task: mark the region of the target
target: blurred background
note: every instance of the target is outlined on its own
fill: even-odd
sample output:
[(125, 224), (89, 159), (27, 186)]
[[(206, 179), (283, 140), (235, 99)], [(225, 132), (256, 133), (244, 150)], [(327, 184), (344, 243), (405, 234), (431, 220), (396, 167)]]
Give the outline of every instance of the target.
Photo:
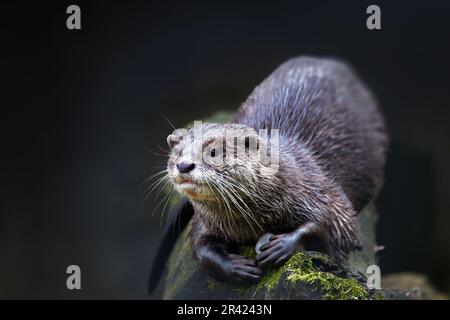
[[(160, 213), (151, 214), (157, 203), (151, 195), (140, 209), (145, 196), (139, 185), (165, 163), (165, 158), (155, 154), (166, 148), (165, 138), (172, 130), (163, 115), (178, 127), (189, 121), (206, 117), (220, 110), (236, 110), (257, 84), (288, 58), (304, 54), (337, 57), (352, 64), (376, 95), (385, 114), (391, 139), (385, 186), (378, 200), (380, 215), (378, 239), (387, 248), (381, 253), (381, 273), (412, 271), (425, 274), (440, 291), (450, 292), (450, 30), (450, 3), (443, 1), (396, 1), (376, 2), (381, 7), (382, 30), (371, 31), (366, 28), (366, 7), (374, 2), (302, 1), (220, 1), (151, 3), (144, 1), (58, 1), (2, 4), (1, 30), (2, 122), (2, 169), (0, 227), (0, 298), (158, 298), (158, 294), (149, 297), (146, 292), (149, 269), (161, 235)], [(82, 8), (82, 30), (71, 31), (66, 28), (66, 7), (74, 3)], [(80, 265), (82, 272), (82, 290), (69, 291), (66, 287), (66, 267), (72, 264)]]

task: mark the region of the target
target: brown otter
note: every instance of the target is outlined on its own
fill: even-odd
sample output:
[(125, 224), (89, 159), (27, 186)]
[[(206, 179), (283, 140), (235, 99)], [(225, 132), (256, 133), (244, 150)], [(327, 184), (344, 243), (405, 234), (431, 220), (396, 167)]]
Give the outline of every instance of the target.
[[(177, 190), (187, 197), (180, 208), (193, 214), (191, 237), (194, 256), (205, 270), (217, 279), (244, 282), (259, 281), (265, 267), (282, 265), (298, 250), (320, 250), (339, 260), (343, 260), (349, 253), (360, 245), (357, 234), (357, 213), (376, 196), (382, 184), (387, 142), (384, 121), (371, 94), (349, 66), (336, 60), (300, 57), (285, 62), (257, 87), (237, 112), (231, 124), (204, 124), (199, 128), (203, 139), (195, 140), (195, 129), (177, 130), (168, 137), (171, 153), (167, 168), (169, 177)], [(277, 169), (269, 174), (259, 158), (250, 156), (250, 145), (256, 145), (257, 152), (263, 146), (271, 152), (269, 145), (273, 129), (278, 129)], [(237, 246), (241, 244), (255, 244), (261, 236), (269, 232), (274, 234), (253, 261), (237, 254)], [(230, 144), (227, 134), (230, 130), (245, 141), (242, 156), (235, 156), (239, 146), (233, 139)], [(268, 129), (268, 138), (266, 142), (253, 130)], [(193, 156), (206, 153), (208, 160)], [(224, 161), (214, 162), (214, 157)]]

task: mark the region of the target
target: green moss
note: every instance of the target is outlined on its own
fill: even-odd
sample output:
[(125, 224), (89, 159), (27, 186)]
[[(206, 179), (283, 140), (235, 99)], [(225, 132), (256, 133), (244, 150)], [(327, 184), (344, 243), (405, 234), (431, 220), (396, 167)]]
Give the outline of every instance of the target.
[(353, 279), (346, 279), (340, 278), (330, 273), (318, 271), (318, 272), (307, 273), (305, 274), (297, 271), (288, 276), (286, 279), (294, 283), (301, 281), (312, 284), (317, 283), (323, 295), (326, 300), (356, 300), (367, 299), (368, 295), (363, 286)]
[(375, 294), (374, 296), (373, 294), (372, 300), (385, 300), (385, 297), (381, 294)]
[(254, 260), (256, 257), (256, 252), (254, 248), (255, 247), (249, 246), (242, 246), (239, 251), (241, 255), (242, 255), (248, 259)]
[(297, 253), (283, 266), (276, 270), (270, 272), (264, 276), (256, 287), (256, 292), (264, 288), (268, 293), (279, 284), (285, 274), (287, 275), (285, 278), (286, 282), (292, 287), (299, 282), (317, 285), (325, 300), (341, 300), (368, 299), (369, 296), (363, 285), (353, 279), (341, 278), (331, 273), (322, 271), (315, 267), (311, 258), (302, 253)]
[(207, 288), (211, 290), (215, 289), (217, 287), (217, 283), (214, 279), (208, 278), (207, 281)]
[(286, 264), (285, 266), (278, 268), (280, 269), (270, 271), (264, 276), (263, 277), (256, 287), (256, 292), (257, 292), (262, 289), (266, 289), (269, 294), (271, 290), (277, 286), (280, 281), (281, 277), (286, 270)]

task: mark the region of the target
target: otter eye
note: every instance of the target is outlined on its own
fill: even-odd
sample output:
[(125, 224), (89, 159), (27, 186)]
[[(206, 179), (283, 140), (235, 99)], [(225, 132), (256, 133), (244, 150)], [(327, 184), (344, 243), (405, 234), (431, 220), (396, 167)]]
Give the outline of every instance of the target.
[(211, 151), (211, 157), (215, 157), (216, 155), (216, 151), (214, 147)]

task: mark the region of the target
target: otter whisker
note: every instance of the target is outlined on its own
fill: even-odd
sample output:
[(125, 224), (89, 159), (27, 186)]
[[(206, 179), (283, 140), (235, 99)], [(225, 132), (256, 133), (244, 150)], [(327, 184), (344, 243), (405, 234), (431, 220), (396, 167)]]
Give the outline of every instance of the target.
[[(162, 170), (157, 172), (154, 174), (148, 177), (140, 184), (138, 189), (145, 187), (143, 185), (148, 182), (150, 183), (151, 181), (152, 180), (158, 176), (163, 174), (167, 174), (168, 171), (166, 167), (165, 169)], [(147, 186), (146, 188), (148, 188)]]
[[(240, 206), (237, 199), (234, 197), (230, 191), (230, 189), (227, 189), (227, 192), (230, 199), (233, 203), (239, 212), (245, 220), (252, 230), (254, 232), (255, 232), (255, 228), (254, 230), (253, 225), (248, 218), (248, 214), (245, 209)], [(237, 198), (239, 198), (238, 196)]]
[[(235, 194), (239, 194), (233, 188), (233, 186), (237, 188), (247, 196), (246, 199), (249, 199), (253, 201), (257, 205), (256, 200), (255, 202), (254, 200), (251, 193), (240, 185), (238, 181), (230, 177), (226, 177), (228, 178), (226, 182), (231, 187)], [(248, 206), (244, 200), (239, 196), (239, 199), (241, 203), (245, 206), (247, 210), (246, 212), (251, 219), (257, 224), (260, 229), (262, 229), (262, 228), (255, 217), (252, 211)]]
[[(227, 188), (223, 188), (220, 193), (224, 193), (224, 200), (225, 198), (228, 203), (229, 207), (229, 218), (232, 223), (233, 223), (234, 227), (236, 227), (235, 210), (232, 209), (232, 205), (233, 203), (235, 208), (236, 206), (235, 201)], [(218, 186), (217, 189), (219, 189), (222, 187)], [(231, 200), (231, 204), (230, 202)]]
[[(232, 201), (238, 210), (242, 215), (254, 232), (255, 232), (253, 225), (248, 219), (249, 218), (253, 220), (261, 230), (262, 228), (253, 215), (250, 209), (242, 198), (237, 191), (233, 188), (233, 184), (225, 179), (221, 178), (223, 179), (220, 179), (221, 183), (225, 185), (226, 186), (225, 190), (227, 191), (231, 201)], [(243, 206), (242, 206), (238, 203), (242, 203)]]
[(152, 212), (151, 216), (153, 217), (153, 216), (155, 212), (161, 205), (164, 201), (167, 201), (168, 196), (169, 198), (170, 192), (169, 194), (165, 194), (165, 195), (158, 203), (155, 207), (153, 211)]
[(167, 211), (166, 210), (167, 206), (169, 203), (173, 203), (174, 198), (176, 198), (178, 194), (174, 189), (172, 189), (166, 198), (166, 201), (162, 210), (160, 221), (160, 227), (162, 227), (162, 223), (163, 219), (164, 218)]
[[(164, 182), (161, 186), (157, 192), (155, 196), (155, 198), (158, 198), (161, 192), (164, 192), (162, 191), (166, 190), (166, 192), (170, 185), (171, 186), (170, 180), (167, 175), (161, 180), (164, 180)], [(155, 187), (156, 189), (156, 186)]]
[(170, 154), (171, 151), (169, 150), (167, 150), (163, 148), (158, 144), (156, 144), (159, 149), (163, 152), (168, 153), (166, 154)]
[(174, 130), (176, 130), (176, 128), (173, 123), (169, 120), (167, 116), (164, 113), (163, 114), (161, 110), (158, 110), (161, 115)]
[(152, 193), (156, 188), (158, 188), (161, 184), (162, 183), (170, 179), (167, 177), (169, 176), (165, 175), (159, 178), (144, 190), (144, 192)]
[(146, 201), (152, 192), (157, 188), (159, 188), (159, 189), (155, 197), (156, 198), (158, 198), (159, 194), (166, 188), (170, 185), (170, 181), (167, 175), (161, 177), (156, 181), (149, 187), (146, 190), (145, 196), (142, 202), (141, 206), (141, 210), (142, 210), (144, 206)]
[[(218, 185), (215, 185), (215, 183), (212, 183), (217, 191), (222, 197), (223, 200), (228, 208), (228, 210), (225, 210), (227, 215), (227, 218), (229, 222), (229, 225), (233, 224), (233, 225), (236, 229), (236, 222), (234, 218), (233, 220), (234, 215), (234, 211), (231, 206), (230, 202), (231, 198), (228, 191), (227, 192), (227, 188), (224, 188), (224, 186), (219, 176), (217, 181)], [(221, 201), (219, 201), (220, 205)]]
[[(236, 224), (233, 218), (232, 217), (232, 211), (231, 206), (230, 206), (228, 197), (223, 193), (223, 190), (221, 190), (220, 186), (216, 186), (214, 182), (212, 180), (210, 185), (208, 181), (207, 183), (215, 189), (221, 196), (226, 207), (223, 208), (224, 211), (226, 216), (226, 219), (228, 222), (229, 227), (231, 227), (233, 223), (235, 227)], [(221, 205), (221, 201), (219, 201), (219, 208)]]

